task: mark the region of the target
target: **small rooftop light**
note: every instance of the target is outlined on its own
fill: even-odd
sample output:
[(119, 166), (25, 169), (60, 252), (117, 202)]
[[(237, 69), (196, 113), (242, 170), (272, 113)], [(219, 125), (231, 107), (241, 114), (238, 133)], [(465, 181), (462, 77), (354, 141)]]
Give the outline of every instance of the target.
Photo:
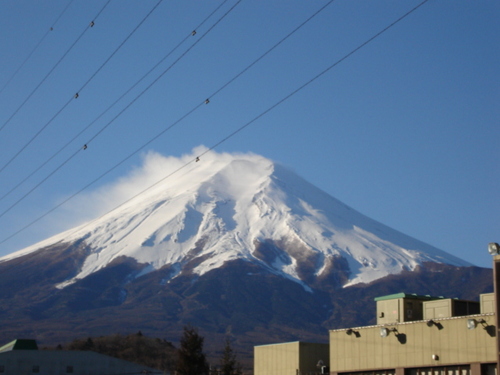
[(471, 330), (476, 328), (478, 324), (482, 324), (483, 326), (487, 327), (487, 324), (485, 320), (483, 319), (468, 319), (467, 322), (467, 327), (470, 331)]
[(500, 255), (500, 245), (497, 243), (491, 242), (493, 243), (489, 243), (488, 248), (489, 253), (492, 255)]
[(474, 319), (468, 319), (467, 322), (467, 329), (471, 330), (476, 328), (477, 326), (477, 321)]
[(390, 332), (394, 332), (394, 333), (396, 336), (396, 338), (399, 334), (397, 328), (391, 328), (381, 327), (380, 330), (380, 335), (383, 339), (384, 338), (388, 336)]

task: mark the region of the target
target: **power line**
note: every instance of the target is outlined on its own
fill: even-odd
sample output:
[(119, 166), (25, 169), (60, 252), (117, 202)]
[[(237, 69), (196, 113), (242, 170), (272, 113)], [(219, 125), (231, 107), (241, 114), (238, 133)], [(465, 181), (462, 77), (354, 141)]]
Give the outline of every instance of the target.
[[(220, 17), (211, 27), (178, 58), (166, 69), (122, 110), (93, 136), (85, 144), (84, 149), (113, 122), (141, 96), (167, 72), (197, 44), (237, 6), (242, 0), (238, 0), (235, 4)], [(0, 214), (0, 218), (7, 213), (23, 200), (48, 179), (78, 154), (82, 149), (80, 148), (66, 159), (66, 160), (41, 181), (21, 197), (12, 204)], [(147, 145), (160, 136), (158, 135), (152, 139), (110, 169), (109, 169), (88, 185), (83, 190), (96, 182), (116, 168), (134, 155)], [(195, 110), (194, 109), (177, 121), (179, 122)], [(224, 1), (209, 17), (226, 2)], [(195, 34), (195, 32), (190, 32), (190, 36)], [(207, 17), (202, 24), (209, 18)], [(3, 196), (2, 199), (10, 193)], [(160, 134), (161, 136), (165, 131)], [(202, 102), (198, 107), (202, 105)]]
[(0, 218), (2, 217), (16, 206), (28, 196), (41, 185), (45, 182), (53, 175), (65, 165), (78, 154), (81, 150), (82, 149), (80, 149), (75, 152), (68, 158), (65, 160), (59, 165), (48, 175), (37, 184), (33, 187), (21, 197), (8, 207), (0, 214)]
[[(120, 116), (133, 104), (155, 84), (171, 69), (200, 42), (209, 33), (243, 0), (237, 0), (235, 4), (220, 17), (205, 33), (188, 48), (170, 65), (160, 74), (128, 104), (112, 119), (93, 136), (86, 142), (87, 145), (100, 135), (106, 128), (110, 125)], [(191, 35), (195, 36), (196, 32), (194, 30)]]
[(200, 157), (214, 149), (243, 130), (250, 125), (287, 100), (335, 67), (347, 59), (381, 35), (405, 18), (427, 2), (430, 0), (424, 0), (419, 4), (373, 36), (366, 41), (355, 48), (338, 60), (319, 73), (308, 81), (300, 86), (264, 111), (250, 121), (240, 127), (218, 142), (197, 157)]
[(42, 128), (37, 131), (33, 137), (12, 156), (0, 169), (0, 174), (4, 170), (34, 141), (47, 127), (71, 102), (74, 98), (73, 97), (67, 101), (56, 113)]
[[(191, 164), (199, 161), (201, 157), (222, 144), (231, 138), (286, 101), (338, 65), (347, 59), (401, 21), (411, 14), (423, 5), (430, 0), (425, 0), (410, 10), (367, 40), (336, 61), (325, 69), (281, 99), (264, 111), (226, 136), (206, 150), (194, 158), (148, 187), (102, 215), (77, 228), (72, 233), (79, 231), (105, 216), (113, 212), (151, 189), (182, 170)], [(37, 222), (86, 189), (96, 181), (95, 180), (83, 188), (25, 226), (1, 241), (0, 245), (18, 234)], [(200, 103), (193, 111), (201, 105)]]
[(20, 65), (13, 73), (0, 90), (1, 94), (4, 90), (18, 73), (23, 67), (42, 43), (51, 31), (53, 31), (56, 24), (66, 11), (72, 3), (75, 0), (71, 0), (62, 11), (56, 19), (42, 37), (32, 50), (25, 59)]
[(270, 48), (263, 54), (226, 83), (209, 96), (210, 99), (215, 96), (247, 71), (281, 44), (287, 39), (300, 29), (320, 13), (335, 0), (329, 0), (324, 6), (320, 8), (314, 13), (289, 33)]
[(92, 75), (82, 86), (77, 92), (77, 94), (81, 92), (112, 58), (130, 38), (142, 25), (149, 17), (152, 13), (156, 10), (163, 0), (159, 0), (153, 7), (131, 32), (128, 35), (103, 63)]
[(21, 104), (7, 120), (3, 124), (0, 128), (0, 133), (6, 126), (14, 117), (28, 101), (52, 73), (68, 54), (79, 41), (87, 31), (88, 29), (94, 27), (95, 21), (110, 2), (112, 0), (108, 0), (105, 4), (100, 10), (89, 24), (85, 28), (82, 32), (56, 63), (49, 71)]
[(29, 141), (13, 156), (0, 168), (0, 173), (10, 164), (32, 143), (52, 122), (56, 118), (57, 118), (70, 103), (74, 99), (78, 98), (81, 92), (93, 79), (111, 59), (121, 48), (146, 20), (153, 13), (163, 0), (159, 0), (156, 4), (148, 13), (120, 44), (111, 54), (91, 76), (87, 80), (77, 91), (56, 113), (39, 131), (35, 133)]
[[(214, 97), (233, 82), (285, 41), (321, 12), (335, 0), (331, 0), (319, 9), (285, 36), (236, 75), (214, 92), (208, 97)], [(139, 147), (102, 175), (92, 182), (93, 184), (132, 157), (179, 123), (193, 113), (203, 105), (209, 103), (209, 99), (204, 100), (206, 101), (201, 102), (172, 124), (157, 134)], [(74, 153), (45, 178), (4, 211), (0, 214), (0, 218), (23, 200), (57, 171), (78, 153), (79, 150)], [(156, 81), (146, 88), (142, 93), (131, 102), (117, 115), (109, 122), (85, 144), (86, 146), (100, 134), (134, 102), (140, 96)], [(179, 59), (178, 59), (161, 74), (163, 74), (171, 68)], [(1, 200), (12, 191), (11, 189), (7, 194), (0, 198)], [(203, 35), (205, 36), (211, 29), (210, 29)], [(93, 123), (98, 119), (95, 119), (87, 128)], [(228, 12), (232, 10), (236, 4)], [(194, 35), (193, 31), (190, 35)], [(149, 74), (150, 70), (146, 75)], [(99, 117), (103, 115), (102, 113)]]
[[(174, 52), (189, 38), (195, 35), (196, 31), (191, 31), (188, 35), (181, 40), (177, 45), (164, 56), (125, 92), (84, 128), (74, 136), (56, 152), (36, 168), (21, 181), (2, 196), (0, 197), (0, 201), (9, 195), (58, 155), (76, 139), (88, 129), (130, 92), (162, 63)], [(197, 30), (205, 24), (228, 0), (224, 0), (207, 16), (192, 30)], [(65, 164), (76, 155), (76, 153), (71, 155), (69, 159), (66, 160), (62, 163)], [(39, 187), (42, 184), (40, 183), (35, 186), (35, 188)], [(42, 182), (43, 184), (47, 179), (46, 177)], [(57, 170), (61, 167), (60, 165)], [(27, 196), (26, 194), (23, 199)], [(30, 192), (34, 190), (33, 188)]]

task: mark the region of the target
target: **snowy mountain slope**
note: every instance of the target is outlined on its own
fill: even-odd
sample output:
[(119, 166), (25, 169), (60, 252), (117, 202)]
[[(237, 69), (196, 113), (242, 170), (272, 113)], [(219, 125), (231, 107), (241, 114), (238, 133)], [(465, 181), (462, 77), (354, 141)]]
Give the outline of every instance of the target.
[[(130, 257), (145, 266), (139, 276), (166, 266), (175, 270), (164, 283), (181, 274), (188, 263), (195, 274), (201, 275), (232, 260), (241, 259), (257, 264), (276, 274), (301, 283), (308, 291), (310, 280), (332, 272), (331, 265), (343, 258), (347, 266), (348, 281), (344, 286), (371, 281), (407, 270), (412, 270), (426, 262), (444, 263), (459, 266), (470, 266), (466, 262), (431, 246), (409, 237), (369, 218), (350, 208), (304, 180), (289, 170), (261, 156), (250, 154), (220, 154), (210, 151), (200, 161), (191, 165), (115, 210), (94, 221), (2, 258), (1, 261), (15, 258), (59, 242), (73, 242), (83, 238), (90, 252), (76, 276), (59, 285), (60, 289), (103, 268), (119, 257)], [(190, 155), (180, 158), (164, 158), (151, 153), (145, 160), (144, 169), (133, 178), (143, 183), (136, 190), (140, 191), (153, 182), (149, 171), (160, 166), (165, 176), (194, 157)], [(109, 188), (114, 196), (124, 185)]]

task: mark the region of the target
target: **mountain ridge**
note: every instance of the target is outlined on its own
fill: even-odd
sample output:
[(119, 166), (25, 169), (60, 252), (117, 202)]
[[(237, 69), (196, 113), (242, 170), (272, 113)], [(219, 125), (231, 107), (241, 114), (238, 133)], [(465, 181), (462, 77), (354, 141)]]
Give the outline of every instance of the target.
[[(26, 255), (40, 248), (62, 242), (83, 241), (89, 250), (79, 272), (73, 277), (57, 285), (63, 288), (102, 269), (119, 257), (130, 257), (144, 266), (135, 278), (169, 265), (172, 270), (170, 278), (178, 277), (186, 266), (196, 259), (198, 263), (191, 271), (199, 276), (232, 260), (240, 259), (257, 264), (271, 272), (294, 281), (310, 291), (315, 279), (326, 278), (343, 258), (343, 287), (372, 281), (376, 279), (416, 268), (427, 261), (462, 266), (471, 266), (467, 262), (401, 233), (365, 216), (312, 185), (288, 169), (261, 156), (252, 154), (219, 154), (211, 151), (181, 175), (158, 185), (113, 211), (91, 222), (20, 251), (0, 258), (0, 262)], [(143, 173), (137, 171), (134, 178), (143, 178), (146, 172), (157, 167), (158, 159), (167, 172), (176, 168), (191, 156), (177, 158), (164, 158), (156, 154), (149, 154), (144, 160)]]
[[(195, 158), (199, 151), (175, 159), (152, 153), (146, 155), (143, 165), (121, 180), (81, 199), (75, 206), (95, 210), (94, 220), (0, 259), (0, 341), (8, 342), (19, 337), (33, 337), (43, 345), (55, 345), (83, 337), (142, 332), (147, 335), (177, 341), (184, 325), (196, 326), (205, 337), (207, 355), (212, 363), (217, 363), (220, 343), (229, 337), (246, 368), (252, 368), (253, 346), (288, 341), (327, 342), (328, 330), (376, 323), (374, 297), (402, 292), (476, 300), (479, 293), (492, 292), (492, 270), (477, 267), (371, 219), (310, 184), (292, 171), (263, 157), (252, 154), (220, 154), (209, 152), (198, 162), (189, 164), (175, 179), (168, 179), (135, 198), (128, 200)], [(113, 212), (109, 209), (127, 201)]]

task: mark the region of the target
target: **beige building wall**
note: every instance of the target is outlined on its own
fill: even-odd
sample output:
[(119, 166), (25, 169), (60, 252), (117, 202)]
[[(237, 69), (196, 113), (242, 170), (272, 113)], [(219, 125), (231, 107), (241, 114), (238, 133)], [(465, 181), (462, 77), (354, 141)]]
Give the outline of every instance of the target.
[(387, 324), (403, 322), (415, 321), (423, 319), (424, 310), (423, 305), (425, 301), (438, 298), (436, 297), (411, 295), (407, 295), (403, 293), (399, 293), (394, 295), (380, 297), (376, 298), (377, 324)]
[[(494, 334), (495, 314), (483, 314), (479, 315), (439, 319), (435, 319), (435, 324), (427, 324), (427, 321), (420, 321), (355, 328), (347, 335), (348, 329), (334, 330), (330, 331), (330, 371), (336, 373), (380, 369), (389, 369), (413, 367), (456, 365), (461, 363), (496, 362), (495, 350), (496, 346)], [(476, 329), (467, 329), (467, 319), (484, 319), (486, 323), (477, 325)], [(381, 327), (389, 328), (390, 333), (385, 337), (381, 337), (380, 332)], [(396, 328), (397, 332), (390, 331)]]
[(453, 304), (452, 306), (453, 300), (451, 299), (443, 299), (439, 300), (429, 301), (424, 303), (424, 318), (427, 320), (432, 319), (436, 319), (453, 316)]
[(286, 343), (270, 345), (256, 346), (254, 348), (254, 375), (295, 375), (299, 364), (299, 342), (292, 342), (290, 343)]
[(438, 300), (428, 301), (423, 303), (424, 307), (424, 314), (423, 319), (425, 320), (434, 319), (457, 316), (465, 316), (469, 315), (482, 313), (480, 307), (480, 302), (467, 301), (454, 299), (440, 299)]
[(322, 344), (299, 342), (290, 342), (277, 344), (257, 346), (254, 347), (254, 375), (304, 375), (314, 373), (320, 373), (320, 368), (316, 366), (321, 359), (326, 367), (329, 363), (329, 344)]
[(495, 311), (495, 302), (494, 293), (490, 293), (486, 294), (481, 294), (480, 297), (481, 314), (492, 313), (496, 312)]

